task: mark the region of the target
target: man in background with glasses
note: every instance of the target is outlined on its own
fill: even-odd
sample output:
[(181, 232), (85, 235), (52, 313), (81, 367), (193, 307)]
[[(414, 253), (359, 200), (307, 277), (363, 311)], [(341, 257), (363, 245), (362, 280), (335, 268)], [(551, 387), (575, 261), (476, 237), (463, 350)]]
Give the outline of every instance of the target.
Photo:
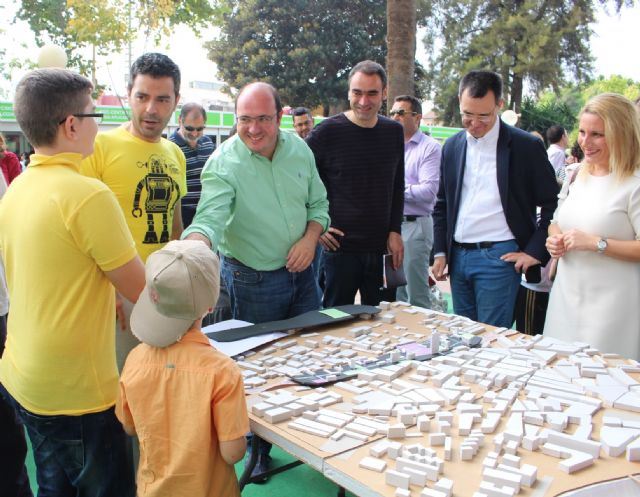
[(14, 108), (17, 122), (35, 151), (29, 168), (14, 181), (0, 203), (0, 251), (5, 264), (10, 303), (7, 344), (0, 365), (0, 393), (13, 407), (27, 430), (33, 450), (40, 496), (108, 495), (130, 497), (135, 495), (133, 468), (126, 455), (126, 436), (114, 412), (118, 383), (114, 337), (115, 289), (134, 303), (145, 285), (144, 268), (136, 251), (135, 244), (114, 194), (102, 182), (80, 175), (80, 160), (92, 153), (98, 128), (91, 82), (78, 74), (62, 69), (40, 69), (29, 73), (17, 85)]
[(422, 105), (416, 97), (404, 95), (395, 98), (390, 115), (403, 126), (405, 149), (405, 166), (404, 213), (402, 227), (402, 236), (404, 247), (404, 271), (408, 284), (397, 289), (397, 299), (425, 308), (431, 308), (432, 303), (429, 285), (429, 262), (433, 241), (433, 228), (432, 213), (436, 198), (440, 173), (439, 169), (441, 154), (441, 146), (436, 140), (425, 134), (419, 129), (422, 118)]
[[(540, 264), (544, 265), (550, 259), (545, 244), (548, 226), (557, 204), (558, 186), (542, 142), (530, 134), (506, 124), (497, 116), (503, 105), (501, 77), (495, 72), (479, 70), (464, 75), (459, 86), (459, 100), (462, 123), (465, 129), (447, 140), (442, 151), (440, 184), (434, 214), (434, 244), (435, 258), (433, 272), (436, 279), (445, 280), (447, 266), (451, 284), (454, 312), (480, 322), (502, 327), (512, 327), (514, 308), (522, 272), (532, 282), (540, 281)], [(536, 206), (541, 208), (540, 220), (536, 220)]]
[[(183, 237), (202, 240), (221, 254), (221, 273), (230, 296), (233, 318), (258, 323), (287, 319), (320, 308), (319, 294), (311, 265), (319, 237), (329, 226), (328, 205), (325, 188), (319, 177), (312, 152), (305, 143), (291, 133), (279, 129), (282, 115), (282, 106), (278, 92), (269, 84), (258, 82), (243, 87), (236, 100), (237, 134), (220, 145), (206, 164), (202, 174), (202, 193), (193, 223), (183, 232)], [(254, 474), (264, 473), (268, 469), (270, 444), (262, 441)]]
[(199, 104), (191, 102), (182, 106), (179, 117), (179, 127), (174, 133), (170, 135), (169, 140), (179, 146), (186, 159), (186, 171), (187, 191), (185, 196), (181, 199), (182, 221), (185, 228), (191, 225), (201, 193), (200, 174), (206, 162), (215, 149), (213, 142), (208, 136), (204, 135), (206, 120), (206, 110)]

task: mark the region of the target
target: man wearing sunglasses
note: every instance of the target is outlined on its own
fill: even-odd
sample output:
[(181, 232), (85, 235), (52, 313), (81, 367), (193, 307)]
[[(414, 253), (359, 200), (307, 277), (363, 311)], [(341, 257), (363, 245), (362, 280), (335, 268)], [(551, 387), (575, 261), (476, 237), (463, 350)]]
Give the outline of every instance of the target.
[(186, 164), (187, 194), (181, 199), (182, 209), (182, 221), (185, 228), (189, 226), (192, 222), (201, 193), (200, 175), (205, 164), (215, 147), (211, 139), (204, 134), (206, 119), (206, 111), (201, 105), (191, 102), (182, 106), (179, 117), (179, 128), (168, 139), (179, 146), (186, 158)]
[(405, 166), (404, 213), (402, 225), (402, 237), (405, 249), (403, 266), (408, 285), (397, 288), (397, 299), (425, 308), (431, 308), (431, 294), (428, 283), (429, 277), (429, 260), (433, 242), (433, 223), (431, 215), (434, 207), (440, 174), (439, 169), (441, 153), (441, 146), (437, 141), (420, 131), (420, 124), (422, 117), (422, 105), (417, 98), (407, 95), (395, 97), (390, 116), (403, 126), (405, 149)]
[[(447, 140), (442, 151), (440, 184), (434, 214), (435, 259), (433, 272), (436, 279), (445, 280), (447, 265), (451, 283), (454, 312), (480, 322), (502, 327), (511, 327), (516, 297), (523, 272), (531, 283), (540, 280), (540, 264), (544, 265), (550, 257), (545, 247), (547, 228), (557, 204), (558, 186), (542, 142), (532, 135), (503, 123), (498, 114), (504, 103), (502, 96), (502, 78), (496, 72), (476, 70), (463, 77), (459, 86), (459, 104), (464, 130)], [(540, 219), (536, 220), (536, 206), (541, 208)]]

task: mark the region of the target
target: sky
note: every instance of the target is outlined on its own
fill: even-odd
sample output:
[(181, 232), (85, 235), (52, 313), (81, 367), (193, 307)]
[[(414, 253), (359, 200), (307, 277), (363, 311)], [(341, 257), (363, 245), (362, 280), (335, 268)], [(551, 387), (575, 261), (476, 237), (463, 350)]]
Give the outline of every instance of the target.
[[(602, 10), (597, 13), (597, 21), (592, 27), (594, 33), (591, 40), (591, 47), (595, 60), (595, 75), (609, 76), (616, 73), (640, 82), (640, 65), (635, 54), (640, 43), (640, 3), (632, 8), (623, 9), (621, 15), (606, 15)], [(177, 62), (181, 69), (184, 83), (195, 80), (202, 81), (216, 81), (216, 67), (206, 56), (206, 51), (202, 48), (203, 40), (197, 38), (188, 28), (178, 27), (169, 41), (165, 41), (155, 48), (152, 43), (139, 40), (134, 47), (134, 57), (146, 51), (155, 50), (164, 52)], [(8, 56), (33, 60), (37, 58), (38, 51), (27, 24), (21, 21), (12, 26), (8, 21), (0, 23), (5, 32), (0, 34), (0, 43), (8, 48)], [(98, 81), (120, 93), (124, 92), (128, 60), (125, 53), (98, 60)], [(0, 0), (0, 19), (7, 20), (13, 19), (17, 6), (15, 0)], [(13, 87), (21, 75), (21, 71), (14, 71), (12, 82), (0, 81), (0, 89), (4, 90), (5, 96), (10, 96)], [(215, 29), (210, 29), (203, 33), (204, 40), (211, 39), (215, 34)]]

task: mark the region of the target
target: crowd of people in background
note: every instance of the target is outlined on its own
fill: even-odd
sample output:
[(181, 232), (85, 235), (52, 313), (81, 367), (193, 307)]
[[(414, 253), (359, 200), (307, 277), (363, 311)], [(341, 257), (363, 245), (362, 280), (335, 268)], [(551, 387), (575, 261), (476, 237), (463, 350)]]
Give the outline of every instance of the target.
[[(414, 95), (400, 95), (387, 104), (390, 118), (380, 114), (387, 97), (387, 72), (372, 60), (355, 63), (348, 77), (348, 110), (317, 122), (306, 106), (293, 109), (293, 132), (281, 129), (283, 106), (276, 88), (262, 81), (241, 87), (236, 98), (234, 135), (217, 146), (205, 134), (208, 113), (197, 102), (181, 105), (177, 129), (167, 140), (162, 135), (180, 100), (180, 69), (163, 54), (147, 53), (131, 66), (128, 89), (131, 119), (119, 128), (100, 133), (90, 80), (64, 69), (37, 69), (18, 83), (14, 105), (16, 120), (35, 151), (20, 158), (8, 150), (0, 134), (0, 251), (7, 282), (0, 272), (0, 354), (0, 430), (3, 441), (1, 495), (31, 496), (24, 464), (26, 449), (24, 427), (32, 444), (40, 496), (240, 495), (232, 464), (242, 459), (250, 433), (241, 374), (235, 363), (211, 347), (201, 326), (230, 318), (256, 323), (287, 319), (306, 312), (356, 302), (373, 305), (399, 299), (424, 308), (433, 308), (433, 280), (450, 280), (454, 313), (483, 323), (556, 338), (583, 343), (640, 360), (640, 116), (632, 101), (614, 93), (593, 97), (580, 112), (577, 139), (568, 156), (569, 134), (560, 124), (548, 127), (545, 139), (505, 123), (499, 117), (504, 104), (502, 79), (495, 71), (473, 70), (460, 79), (458, 96), (463, 130), (441, 144), (421, 130), (422, 104)], [(254, 439), (253, 477), (264, 482), (271, 462), (269, 442)], [(384, 256), (406, 276), (407, 284), (396, 288), (384, 284)]]

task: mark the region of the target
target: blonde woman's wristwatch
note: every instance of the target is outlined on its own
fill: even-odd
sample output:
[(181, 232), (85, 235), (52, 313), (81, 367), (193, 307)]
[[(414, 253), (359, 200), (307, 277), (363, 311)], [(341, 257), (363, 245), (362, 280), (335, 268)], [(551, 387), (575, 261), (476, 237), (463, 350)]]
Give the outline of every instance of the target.
[(606, 239), (604, 238), (602, 238), (598, 240), (597, 245), (597, 252), (601, 254), (604, 253), (604, 252), (608, 246), (608, 243)]

